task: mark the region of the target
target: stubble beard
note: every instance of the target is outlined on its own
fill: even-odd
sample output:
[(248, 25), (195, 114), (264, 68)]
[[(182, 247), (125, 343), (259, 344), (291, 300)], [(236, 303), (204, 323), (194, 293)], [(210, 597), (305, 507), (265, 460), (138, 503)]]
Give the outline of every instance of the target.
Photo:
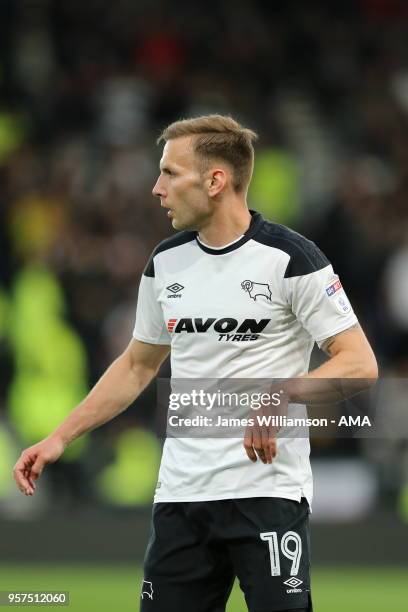
[(181, 220), (173, 217), (172, 222), (172, 226), (175, 230), (182, 231), (199, 231), (201, 226), (200, 219), (198, 218), (187, 220), (189, 219)]

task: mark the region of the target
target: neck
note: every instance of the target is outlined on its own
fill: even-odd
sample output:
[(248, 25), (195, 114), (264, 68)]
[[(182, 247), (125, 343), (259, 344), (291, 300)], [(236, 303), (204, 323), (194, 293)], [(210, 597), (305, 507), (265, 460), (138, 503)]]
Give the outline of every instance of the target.
[(206, 225), (199, 230), (199, 238), (201, 242), (211, 247), (221, 247), (232, 242), (240, 237), (248, 230), (251, 220), (251, 215), (249, 211), (245, 200), (238, 200), (228, 206), (219, 206), (211, 217)]

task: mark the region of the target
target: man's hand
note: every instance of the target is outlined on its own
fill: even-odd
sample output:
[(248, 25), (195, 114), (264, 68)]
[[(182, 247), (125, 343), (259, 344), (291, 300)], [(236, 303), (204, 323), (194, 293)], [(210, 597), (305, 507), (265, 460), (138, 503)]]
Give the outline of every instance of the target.
[(276, 438), (280, 429), (279, 418), (287, 413), (288, 403), (288, 395), (282, 390), (280, 384), (270, 390), (270, 397), (274, 396), (279, 397), (279, 404), (274, 403), (262, 405), (260, 409), (251, 411), (250, 418), (254, 424), (246, 427), (244, 439), (244, 447), (248, 457), (251, 461), (256, 462), (258, 457), (265, 464), (271, 464), (277, 454), (277, 442)]
[(57, 461), (68, 444), (82, 435), (109, 421), (128, 407), (150, 382), (157, 373), (161, 364), (169, 353), (170, 347), (166, 345), (153, 345), (132, 339), (125, 351), (113, 362), (86, 397), (66, 418), (52, 434), (37, 444), (30, 447), (24, 451), (14, 467), (14, 478), (20, 491), (28, 495), (33, 495), (35, 491), (35, 482), (39, 477), (44, 467), (48, 464)]
[(258, 457), (265, 464), (271, 464), (277, 453), (276, 428), (271, 428), (267, 426), (259, 426), (255, 420), (255, 426), (247, 426), (244, 439), (244, 447), (248, 457), (251, 461), (256, 462)]
[(13, 471), (13, 475), (17, 485), (21, 492), (29, 496), (34, 494), (36, 487), (35, 482), (39, 477), (47, 464), (56, 462), (64, 451), (66, 446), (60, 437), (54, 435), (46, 438), (40, 442), (24, 450), (14, 467)]

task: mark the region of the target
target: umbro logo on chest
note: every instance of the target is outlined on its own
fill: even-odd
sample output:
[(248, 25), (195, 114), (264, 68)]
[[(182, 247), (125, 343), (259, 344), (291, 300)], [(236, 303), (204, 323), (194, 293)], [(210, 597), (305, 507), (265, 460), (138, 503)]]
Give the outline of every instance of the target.
[(181, 292), (185, 287), (179, 283), (176, 282), (166, 287), (167, 290), (171, 292), (171, 293), (167, 295), (167, 298), (180, 298), (182, 297)]

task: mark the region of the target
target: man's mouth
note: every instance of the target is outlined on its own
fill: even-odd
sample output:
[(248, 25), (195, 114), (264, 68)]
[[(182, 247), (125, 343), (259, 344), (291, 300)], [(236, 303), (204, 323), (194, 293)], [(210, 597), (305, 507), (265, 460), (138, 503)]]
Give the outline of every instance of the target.
[(173, 213), (173, 210), (167, 206), (166, 206), (163, 204), (161, 204), (162, 207), (167, 210), (167, 215), (168, 217), (172, 217)]

